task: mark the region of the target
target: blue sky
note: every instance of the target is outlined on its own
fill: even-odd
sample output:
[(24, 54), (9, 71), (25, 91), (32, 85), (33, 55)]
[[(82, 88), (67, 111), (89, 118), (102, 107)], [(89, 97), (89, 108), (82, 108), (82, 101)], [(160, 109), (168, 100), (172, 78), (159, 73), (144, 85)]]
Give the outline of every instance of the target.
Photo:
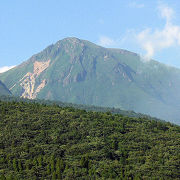
[(152, 58), (156, 60), (173, 66), (180, 67), (180, 0), (153, 0), (149, 1), (145, 0), (90, 0), (92, 1), (77, 0), (12, 0), (0, 1), (0, 73), (10, 67), (21, 63), (51, 44), (66, 37), (75, 37), (88, 40), (95, 43), (106, 47), (126, 49), (140, 54), (147, 60)]

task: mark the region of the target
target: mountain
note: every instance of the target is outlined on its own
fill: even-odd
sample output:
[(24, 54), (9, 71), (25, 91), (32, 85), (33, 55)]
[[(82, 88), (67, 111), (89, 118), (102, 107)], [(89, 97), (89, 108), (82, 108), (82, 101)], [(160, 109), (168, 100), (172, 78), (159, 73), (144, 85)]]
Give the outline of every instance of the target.
[(147, 114), (176, 123), (180, 123), (180, 70), (176, 68), (168, 66), (153, 60), (147, 61), (142, 60), (138, 54), (120, 49), (109, 49), (98, 46), (88, 41), (75, 38), (66, 38), (49, 46), (41, 52), (32, 56), (30, 59), (10, 70), (4, 73), (0, 74), (0, 80), (5, 83), (14, 95), (32, 99), (38, 98), (43, 99), (57, 100), (74, 103), (120, 108), (124, 110), (134, 110), (134, 111)]
[(10, 95), (11, 93), (4, 84), (0, 81), (0, 96), (3, 95)]

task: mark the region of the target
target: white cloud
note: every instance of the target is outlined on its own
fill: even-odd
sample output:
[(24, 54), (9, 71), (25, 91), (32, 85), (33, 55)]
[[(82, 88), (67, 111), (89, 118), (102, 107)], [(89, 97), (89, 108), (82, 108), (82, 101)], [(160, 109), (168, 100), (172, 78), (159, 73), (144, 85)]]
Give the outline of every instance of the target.
[(0, 73), (6, 72), (7, 71), (15, 67), (16, 66), (3, 66), (5, 67), (0, 67)]
[(164, 29), (157, 29), (153, 30), (149, 28), (145, 29), (136, 35), (138, 42), (141, 46), (146, 52), (145, 58), (147, 59), (151, 59), (157, 51), (159, 51), (166, 48), (172, 47), (178, 45), (180, 45), (180, 26), (176, 25), (175, 26), (172, 22), (172, 18), (174, 17), (174, 13), (175, 14), (173, 9), (165, 5), (162, 5), (162, 4), (158, 6), (158, 10), (161, 16), (161, 18), (164, 18), (165, 20), (165, 24), (163, 28)]
[(173, 9), (168, 6), (163, 4), (159, 4), (157, 8), (159, 14), (161, 18), (165, 20), (164, 27), (155, 29), (149, 28), (143, 29), (142, 31), (138, 32), (134, 29), (128, 30), (121, 38), (113, 39), (111, 37), (103, 36), (100, 37), (98, 43), (99, 45), (107, 47), (123, 47), (124, 45), (129, 47), (130, 45), (140, 47), (145, 51), (145, 55), (141, 56), (142, 58), (143, 56), (143, 60), (149, 60), (154, 57), (154, 55), (158, 52), (163, 50), (167, 48), (180, 46), (180, 26), (173, 23), (172, 21), (175, 16), (175, 13)]
[(134, 1), (134, 2), (129, 3), (129, 7), (134, 8), (139, 8), (137, 9), (141, 8), (144, 8), (146, 6), (144, 4), (140, 4)]
[(174, 16), (174, 10), (166, 5), (162, 4), (161, 3), (158, 7), (159, 12), (161, 17), (166, 19), (167, 22), (170, 22)]
[(112, 46), (116, 44), (115, 40), (113, 40), (113, 39), (106, 36), (101, 36), (99, 39), (98, 44), (105, 47), (110, 46)]

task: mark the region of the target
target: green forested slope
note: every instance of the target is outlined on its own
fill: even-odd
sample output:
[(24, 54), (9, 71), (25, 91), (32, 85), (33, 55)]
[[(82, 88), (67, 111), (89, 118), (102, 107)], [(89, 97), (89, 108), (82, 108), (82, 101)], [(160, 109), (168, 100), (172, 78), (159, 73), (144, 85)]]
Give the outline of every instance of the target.
[(14, 179), (71, 179), (119, 179), (178, 179), (180, 172), (179, 163), (180, 165), (180, 127), (169, 123), (155, 121), (144, 118), (137, 118), (127, 117), (120, 115), (112, 115), (111, 113), (89, 112), (68, 107), (64, 107), (41, 105), (36, 103), (14, 102), (4, 102), (0, 101), (0, 169), (1, 179), (5, 178)]

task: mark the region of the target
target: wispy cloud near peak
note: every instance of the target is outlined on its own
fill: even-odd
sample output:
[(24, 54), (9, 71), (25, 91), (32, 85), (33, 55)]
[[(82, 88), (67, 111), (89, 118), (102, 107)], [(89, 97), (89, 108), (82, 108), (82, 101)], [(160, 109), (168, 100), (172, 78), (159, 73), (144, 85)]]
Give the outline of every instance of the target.
[(161, 17), (165, 19), (165, 24), (163, 28), (161, 29), (157, 29), (153, 30), (150, 28), (146, 28), (136, 35), (137, 40), (140, 45), (146, 52), (145, 58), (147, 59), (151, 59), (157, 51), (159, 51), (166, 48), (172, 47), (176, 45), (180, 45), (180, 26), (176, 25), (175, 26), (172, 22), (172, 18), (174, 17), (174, 10), (166, 5), (163, 4), (162, 6), (162, 4), (158, 6), (158, 10), (161, 16)]
[(15, 67), (16, 66), (3, 66), (5, 67), (0, 67), (0, 73), (6, 72), (7, 71)]
[(160, 4), (158, 7), (158, 10), (160, 14), (160, 16), (166, 20), (166, 22), (171, 22), (171, 21), (174, 16), (174, 14), (175, 14), (173, 9), (164, 4)]
[(116, 44), (116, 43), (113, 39), (106, 36), (101, 36), (99, 39), (98, 44), (105, 47), (112, 46)]

